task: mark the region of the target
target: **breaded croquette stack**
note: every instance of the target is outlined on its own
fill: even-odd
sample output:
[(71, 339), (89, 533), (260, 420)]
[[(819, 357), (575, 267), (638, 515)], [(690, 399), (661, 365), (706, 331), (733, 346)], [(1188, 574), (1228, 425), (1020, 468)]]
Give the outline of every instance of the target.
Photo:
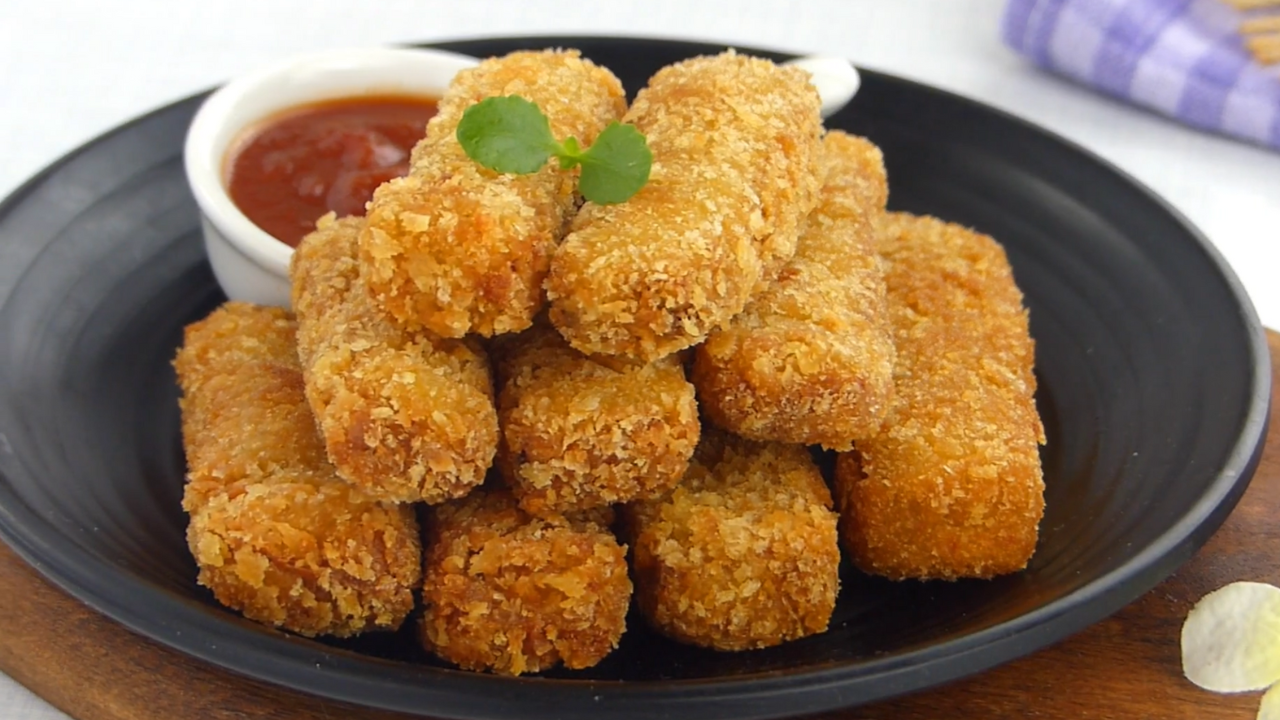
[(888, 189), (881, 153), (871, 142), (833, 130), (824, 137), (822, 154), (826, 177), (817, 205), (805, 221), (795, 254), (775, 280), (723, 329), (714, 331), (697, 350), (692, 375), (704, 413), (715, 423), (751, 439), (822, 445), (830, 449), (851, 450), (853, 440), (877, 433), (892, 400), (894, 348), (886, 314), (883, 276), (875, 248), (875, 225), (884, 211)]
[(254, 620), (306, 635), (348, 636), (368, 630), (397, 628), (414, 606), (412, 591), (419, 584), (421, 561), (418, 528), (411, 508), (379, 503), (340, 479), (328, 461), (305, 400), (294, 340), (295, 324), (286, 311), (232, 302), (188, 328), (174, 363), (182, 392), (182, 431), (189, 472), (182, 505), (190, 517), (187, 540), (199, 568), (198, 582), (211, 589), (218, 601)]
[(367, 210), (368, 225), (359, 242), (364, 279), (378, 305), (406, 327), (422, 326), (444, 337), (461, 337), (469, 332), (489, 336), (526, 329), (543, 305), (542, 285), (551, 257), (576, 209), (575, 174), (550, 165), (531, 175), (498, 174), (468, 159), (454, 134), (466, 108), (491, 96), (518, 95), (537, 104), (548, 117), (556, 138), (574, 137), (585, 146), (627, 109), (622, 85), (612, 73), (581, 58), (575, 49), (515, 53), (483, 61), (477, 68), (460, 71), (438, 104), (438, 114), (428, 122), (425, 138), (413, 149), (410, 174), (378, 187)]
[(706, 431), (686, 478), (671, 494), (659, 500), (626, 505), (625, 523), (632, 547), (638, 605), (648, 621), (659, 631), (679, 641), (720, 650), (739, 650), (766, 647), (826, 630), (839, 589), (837, 517), (821, 474), (805, 447), (775, 443), (756, 443), (715, 431)]
[(424, 611), (419, 637), (427, 649), (464, 668), (513, 675), (544, 670), (561, 663), (575, 670), (595, 665), (616, 646), (623, 632), (632, 590), (625, 559), (625, 550), (605, 527), (608, 511), (546, 519), (533, 518), (519, 509), (509, 492), (485, 488), (475, 491), (465, 499), (430, 508), (423, 588)]
[(497, 464), (525, 510), (538, 516), (661, 496), (682, 478), (699, 439), (700, 425), (694, 388), (686, 379), (684, 369), (674, 356), (646, 365), (626, 362), (608, 366), (574, 351), (544, 320), (522, 334), (502, 338), (491, 347), (501, 386), (498, 402), (502, 439)]
[(799, 223), (815, 204), (818, 187), (817, 160), (821, 127), (818, 95), (804, 71), (729, 52), (713, 57), (699, 57), (667, 66), (653, 76), (624, 118), (644, 134), (654, 157), (648, 184), (626, 202), (614, 205), (586, 204), (574, 221), (573, 229), (554, 256), (546, 283), (552, 321), (574, 348), (587, 354), (624, 355), (647, 362), (696, 344), (740, 312), (763, 281), (771, 279), (794, 253)]
[[(992, 238), (932, 218), (885, 212), (888, 188), (883, 156), (870, 141), (821, 126), (819, 95), (805, 71), (732, 52), (688, 59), (657, 71), (628, 111), (619, 79), (570, 50), (518, 51), (457, 74), (411, 157), (409, 174), (378, 187), (364, 217), (322, 217), (294, 252), (290, 269), (294, 313), (230, 302), (190, 327), (176, 359), (189, 476), (183, 501), (200, 580), (221, 603), (257, 621), (312, 636), (398, 628), (422, 598), (417, 638), (424, 649), (464, 669), (512, 675), (595, 666), (620, 644), (634, 588), (638, 616), (666, 638), (719, 652), (766, 648), (826, 631), (840, 587), (841, 542), (858, 570), (894, 579), (987, 578), (1027, 567), (1045, 505), (1039, 449), (1046, 436), (1035, 406), (1034, 348), (1025, 307), (1003, 250)], [(498, 173), (479, 164), (526, 170), (551, 149), (566, 164), (583, 161), (586, 195), (624, 202), (580, 204), (580, 171), (551, 160), (529, 175)], [(537, 113), (519, 100), (487, 103), (462, 126), (473, 160), (456, 137), (464, 112), (488, 98), (520, 96), (545, 113), (555, 142), (547, 141)], [(837, 451), (832, 490), (810, 454), (816, 445)], [(617, 118), (633, 125), (605, 138), (599, 136)]]
[(882, 222), (879, 250), (884, 260), (889, 312), (897, 351), (895, 375), (897, 399), (879, 435), (855, 443), (855, 452), (839, 456), (836, 468), (836, 487), (842, 510), (843, 538), (856, 566), (867, 572), (894, 578), (932, 578), (989, 577), (1023, 569), (1034, 551), (1044, 506), (1042, 475), (1038, 447), (1046, 438), (1035, 406), (1034, 347), (1028, 328), (1028, 317), (1003, 249), (991, 238), (938, 219), (893, 213)]
[(442, 339), (427, 331), (409, 332), (397, 326), (372, 304), (361, 279), (356, 258), (357, 238), (365, 221), (359, 218), (333, 219), (331, 214), (318, 221), (317, 229), (302, 240), (291, 262), (292, 302), (298, 317), (298, 350), (306, 382), (306, 392), (330, 458), (341, 476), (378, 499), (402, 502), (421, 501), (436, 503), (462, 496), (482, 482), (496, 452), (498, 429), (487, 357), (474, 341)]

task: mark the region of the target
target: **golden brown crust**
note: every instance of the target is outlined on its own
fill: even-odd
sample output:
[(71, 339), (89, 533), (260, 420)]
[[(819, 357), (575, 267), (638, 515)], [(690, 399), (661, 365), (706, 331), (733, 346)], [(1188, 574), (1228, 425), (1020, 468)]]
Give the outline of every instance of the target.
[(878, 436), (855, 443), (856, 452), (838, 457), (835, 484), (842, 511), (842, 536), (855, 563), (864, 571), (893, 578), (989, 577), (1022, 569), (1034, 551), (1043, 507), (1043, 484), (1038, 447), (1046, 438), (1035, 406), (1034, 345), (1029, 333), (1028, 318), (1002, 247), (989, 237), (933, 218), (890, 213), (880, 227), (880, 252), (884, 260), (889, 310), (897, 351), (895, 378), (897, 399)]
[(828, 490), (814, 462), (804, 447), (777, 443), (756, 443), (708, 430), (685, 479), (672, 493), (660, 500), (629, 504), (624, 512), (632, 548), (638, 605), (651, 625), (676, 640), (719, 650), (740, 650), (770, 646), (826, 630), (839, 588), (837, 522)]
[(431, 508), (428, 524), (423, 594), (424, 610), (419, 638), (427, 649), (464, 668), (514, 675), (547, 669), (561, 662), (577, 670), (596, 664), (616, 646), (624, 630), (632, 588), (625, 561), (625, 549), (593, 515), (536, 519), (520, 510), (510, 492), (480, 488), (464, 499)]
[(818, 95), (802, 70), (780, 67), (768, 61), (727, 52), (717, 56), (696, 58), (662, 68), (639, 94), (625, 118), (645, 134), (654, 159), (648, 184), (626, 203), (604, 206), (587, 203), (575, 218), (572, 231), (553, 258), (546, 284), (552, 321), (575, 348), (587, 354), (619, 354), (648, 361), (696, 344), (739, 312), (762, 280), (771, 279), (794, 252), (799, 222), (814, 205), (818, 184), (816, 161), (821, 129)]
[(646, 365), (606, 366), (575, 351), (548, 325), (539, 324), (493, 349), (501, 383), (498, 401), (502, 437), (497, 464), (525, 510), (538, 516), (660, 496), (673, 487), (684, 474), (701, 432), (694, 390), (674, 356)]
[(330, 214), (317, 222), (317, 229), (302, 240), (291, 261), (292, 304), (299, 317), (298, 350), (306, 381), (306, 392), (329, 456), (341, 476), (380, 500), (436, 503), (462, 496), (482, 482), (496, 452), (498, 430), (487, 357), (475, 342), (440, 338), (428, 332), (403, 331), (374, 306), (364, 291), (355, 254), (362, 218), (333, 219)]
[(421, 551), (416, 520), (410, 508), (379, 503), (341, 480), (328, 462), (305, 401), (294, 341), (295, 323), (284, 310), (229, 302), (202, 321), (189, 325), (174, 364), (182, 390), (182, 426), (189, 473), (182, 506), (191, 517), (186, 539), (199, 567), (198, 581), (211, 589), (220, 603), (242, 612), (248, 618), (307, 635), (328, 634), (346, 636), (368, 630), (397, 628), (413, 607), (412, 590), (419, 584)]
[(626, 110), (622, 85), (609, 71), (581, 58), (577, 50), (521, 52), (483, 61), (478, 67), (460, 72), (440, 102), (438, 114), (429, 121), (425, 138), (414, 148), (410, 175), (379, 187), (367, 209), (368, 225), (360, 240), (360, 255), (365, 282), (379, 306), (405, 326), (423, 326), (445, 337), (461, 337), (469, 332), (489, 336), (526, 329), (544, 303), (542, 285), (551, 257), (576, 209), (575, 174), (550, 165), (529, 175), (497, 174), (468, 159), (454, 135), (464, 110), (490, 96), (519, 95), (537, 104), (549, 118), (552, 131), (559, 140), (572, 135), (585, 145)]
[(806, 219), (795, 254), (774, 281), (722, 330), (714, 331), (697, 350), (692, 373), (704, 414), (715, 423), (749, 439), (823, 445), (831, 449), (851, 450), (853, 440), (876, 433), (892, 400), (893, 347), (886, 310), (883, 276), (875, 247), (875, 224), (884, 211), (888, 188), (881, 153), (873, 143), (833, 130), (823, 140), (823, 163), (826, 173), (818, 204)]

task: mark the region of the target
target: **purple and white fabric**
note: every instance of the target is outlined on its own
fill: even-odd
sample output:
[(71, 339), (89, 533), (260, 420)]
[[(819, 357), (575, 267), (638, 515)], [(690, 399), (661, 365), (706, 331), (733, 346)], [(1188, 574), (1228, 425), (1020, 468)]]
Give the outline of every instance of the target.
[(1006, 43), (1039, 65), (1101, 91), (1157, 111), (1195, 127), (1228, 134), (1280, 150), (1280, 68), (1259, 66), (1248, 54), (1236, 29), (1243, 15), (1220, 0), (1011, 0), (1004, 15), (1002, 33)]

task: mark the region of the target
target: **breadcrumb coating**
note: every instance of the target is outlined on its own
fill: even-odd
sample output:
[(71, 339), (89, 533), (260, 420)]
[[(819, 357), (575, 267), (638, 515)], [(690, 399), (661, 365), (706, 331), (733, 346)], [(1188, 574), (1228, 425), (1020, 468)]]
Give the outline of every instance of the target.
[(491, 348), (501, 385), (498, 400), (500, 424), (503, 434), (497, 464), (525, 510), (536, 515), (554, 514), (661, 496), (682, 479), (701, 433), (694, 388), (686, 379), (684, 369), (674, 356), (646, 364), (602, 364), (575, 351), (544, 320), (520, 335), (505, 337)]
[(825, 631), (839, 590), (837, 520), (827, 486), (807, 450), (802, 446), (752, 442), (707, 429), (685, 480), (662, 500), (632, 503), (624, 509), (628, 536), (633, 546), (633, 566), (639, 608), (653, 627), (676, 640), (719, 650), (742, 650), (770, 646)]
[(340, 479), (328, 461), (303, 394), (303, 383), (294, 343), (295, 323), (285, 310), (231, 302), (189, 327), (174, 363), (182, 393), (182, 431), (189, 472), (182, 505), (191, 518), (186, 539), (199, 568), (198, 582), (209, 588), (220, 603), (243, 613), (247, 618), (302, 634), (347, 636), (370, 630), (395, 630), (414, 607), (413, 590), (420, 581), (422, 555), (417, 524), (411, 508), (380, 503)]
[(302, 239), (291, 260), (292, 304), (298, 318), (298, 351), (306, 381), (306, 392), (330, 458), (341, 476), (382, 501), (436, 503), (462, 496), (483, 482), (497, 449), (498, 429), (487, 355), (474, 341), (443, 339), (428, 332), (404, 331), (373, 305), (363, 287), (356, 258), (356, 242), (364, 221), (360, 218), (333, 219), (332, 213), (318, 220), (317, 229)]
[(864, 571), (892, 578), (986, 578), (1023, 569), (1034, 551), (1044, 506), (1039, 446), (1046, 438), (1035, 406), (1034, 345), (1029, 333), (1028, 316), (1002, 247), (990, 237), (932, 218), (890, 213), (881, 225), (879, 250), (884, 261), (889, 312), (897, 351), (895, 378), (897, 399), (878, 435), (855, 443), (855, 452), (839, 456), (836, 467), (836, 488), (842, 512), (842, 536), (855, 564)]
[(584, 353), (622, 355), (650, 362), (702, 341), (710, 331), (727, 323), (794, 253), (799, 223), (814, 205), (819, 184), (817, 160), (821, 127), (818, 95), (805, 72), (729, 51), (718, 56), (694, 58), (662, 68), (640, 92), (624, 119), (644, 133), (654, 157), (648, 184), (625, 203), (610, 205), (585, 204), (552, 261), (546, 284), (552, 321), (573, 347)]
[(483, 61), (478, 67), (460, 72), (439, 102), (437, 114), (427, 124), (426, 136), (412, 151), (410, 175), (379, 186), (367, 209), (368, 225), (359, 242), (363, 277), (377, 304), (406, 327), (422, 326), (444, 337), (461, 337), (470, 332), (488, 336), (526, 329), (544, 304), (542, 285), (552, 255), (578, 206), (575, 191), (577, 172), (562, 171), (552, 164), (528, 175), (498, 174), (468, 158), (454, 135), (463, 113), (470, 106), (491, 96), (518, 95), (537, 104), (548, 117), (557, 140), (572, 136), (588, 146), (603, 129), (627, 110), (623, 88), (614, 74), (582, 58), (577, 50), (520, 51)]
[(888, 190), (882, 155), (871, 142), (833, 130), (823, 139), (822, 154), (826, 176), (817, 205), (805, 221), (795, 254), (775, 280), (723, 329), (714, 331), (697, 350), (692, 373), (704, 414), (718, 425), (750, 439), (821, 445), (831, 449), (851, 450), (853, 440), (877, 433), (892, 400), (894, 348), (888, 324), (883, 276), (875, 246), (875, 224), (883, 214)]
[(461, 500), (430, 508), (423, 588), (424, 611), (419, 636), (425, 648), (464, 668), (513, 675), (545, 670), (559, 663), (576, 670), (594, 665), (616, 647), (623, 632), (632, 590), (625, 559), (625, 549), (605, 527), (609, 512), (539, 519), (522, 511), (509, 491), (483, 488)]

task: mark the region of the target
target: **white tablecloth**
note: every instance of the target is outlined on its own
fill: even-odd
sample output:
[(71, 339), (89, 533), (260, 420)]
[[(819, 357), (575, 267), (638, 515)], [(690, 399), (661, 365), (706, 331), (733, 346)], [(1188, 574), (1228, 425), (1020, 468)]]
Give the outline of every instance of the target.
[[(237, 73), (290, 54), (332, 47), (512, 34), (596, 34), (662, 36), (844, 55), (859, 64), (916, 79), (974, 97), (1048, 127), (1111, 160), (1168, 199), (1206, 233), (1239, 274), (1265, 324), (1280, 328), (1280, 285), (1271, 278), (1280, 260), (1280, 154), (1191, 130), (1040, 73), (998, 43), (1001, 0), (739, 0), (731, 4), (691, 0), (646, 0), (642, 3), (565, 1), (433, 0), (216, 0), (199, 4), (166, 0), (65, 0), (54, 2), (0, 0), (0, 196), (6, 195), (43, 166), (92, 137), (140, 113), (214, 85)], [(41, 720), (67, 717), (0, 674), (0, 720)]]

